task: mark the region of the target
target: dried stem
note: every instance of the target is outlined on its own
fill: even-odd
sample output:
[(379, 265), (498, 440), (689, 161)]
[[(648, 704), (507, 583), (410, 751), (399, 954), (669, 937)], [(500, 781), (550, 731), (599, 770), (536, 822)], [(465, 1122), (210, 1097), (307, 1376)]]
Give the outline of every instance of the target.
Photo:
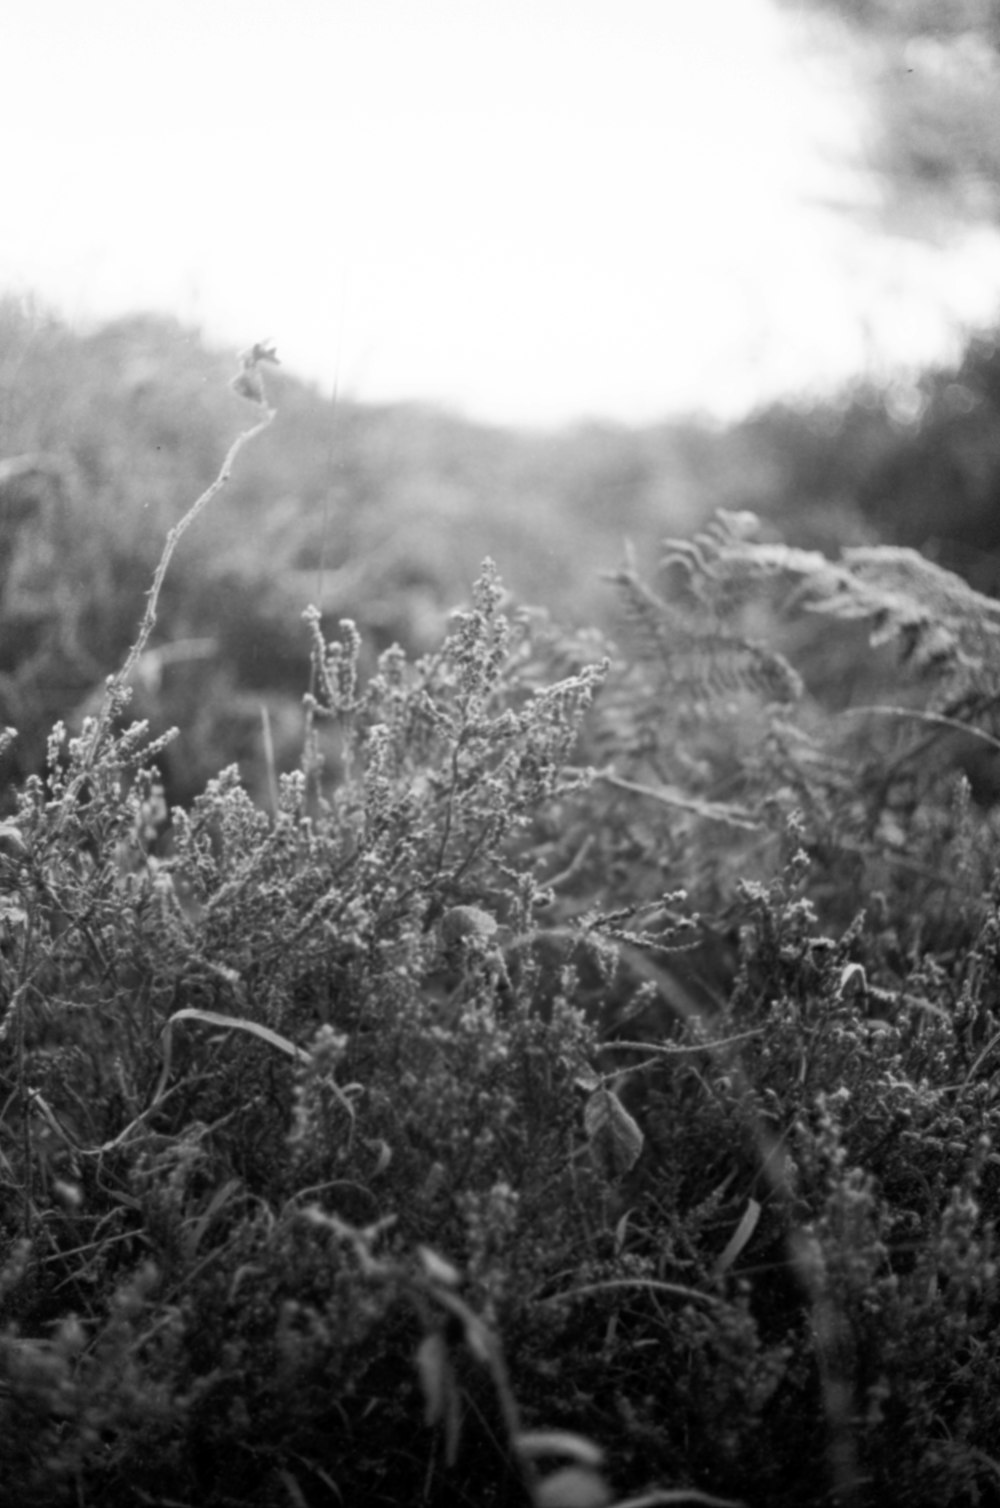
[(263, 418), (237, 436), (228, 450), (217, 477), (197, 499), (182, 518), (168, 532), (147, 598), (146, 609), (137, 635), (120, 670), (108, 680), (106, 691), (77, 774), (67, 794), (67, 806), (71, 808), (87, 775), (97, 756), (110, 723), (122, 704), (122, 694), (146, 647), (156, 622), (159, 596), (174, 553), (181, 539), (203, 510), (230, 480), (236, 457), (244, 446), (271, 424), (277, 410), (267, 407)]
[(168, 533), (149, 593), (145, 612), (138, 635), (130, 650), (122, 669), (111, 680), (102, 713), (108, 710), (108, 701), (120, 687), (124, 687), (142, 655), (155, 625), (159, 595), (174, 552), (181, 538), (206, 506), (230, 480), (235, 459), (243, 446), (269, 426), (275, 415), (276, 410), (268, 408), (263, 418), (256, 424), (239, 434), (232, 443), (216, 478), (194, 503), (188, 511)]

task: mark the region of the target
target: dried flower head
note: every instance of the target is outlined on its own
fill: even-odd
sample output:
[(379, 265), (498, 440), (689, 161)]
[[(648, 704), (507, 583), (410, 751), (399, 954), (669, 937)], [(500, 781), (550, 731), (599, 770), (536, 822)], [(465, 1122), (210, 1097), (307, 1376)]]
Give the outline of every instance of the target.
[(232, 380), (230, 384), (232, 390), (242, 397), (261, 406), (266, 406), (267, 400), (262, 378), (258, 368), (261, 363), (280, 364), (274, 341), (265, 340), (256, 343), (240, 354), (241, 370)]

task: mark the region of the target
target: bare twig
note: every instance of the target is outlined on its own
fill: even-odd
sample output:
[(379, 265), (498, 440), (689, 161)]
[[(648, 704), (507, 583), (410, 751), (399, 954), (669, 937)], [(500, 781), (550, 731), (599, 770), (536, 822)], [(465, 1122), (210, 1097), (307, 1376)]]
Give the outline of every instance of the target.
[[(235, 460), (244, 446), (269, 426), (277, 411), (265, 405), (264, 417), (238, 435), (229, 448), (216, 478), (196, 500), (180, 520), (168, 532), (147, 598), (146, 608), (137, 635), (120, 670), (109, 678), (100, 709), (89, 732), (88, 741), (77, 772), (66, 793), (66, 810), (71, 810), (87, 777), (95, 762), (112, 721), (123, 705), (125, 689), (145, 651), (156, 622), (160, 593), (174, 553), (181, 539), (205, 508), (230, 480)], [(273, 354), (262, 350), (253, 360), (275, 360)], [(244, 357), (244, 377), (248, 370), (248, 360), (252, 353)]]
[(674, 788), (666, 787), (650, 787), (621, 777), (608, 770), (599, 770), (594, 773), (593, 778), (611, 786), (654, 800), (673, 809), (684, 811), (707, 820), (715, 821), (746, 830), (758, 830), (761, 825), (750, 813), (741, 808), (727, 804), (686, 797)]

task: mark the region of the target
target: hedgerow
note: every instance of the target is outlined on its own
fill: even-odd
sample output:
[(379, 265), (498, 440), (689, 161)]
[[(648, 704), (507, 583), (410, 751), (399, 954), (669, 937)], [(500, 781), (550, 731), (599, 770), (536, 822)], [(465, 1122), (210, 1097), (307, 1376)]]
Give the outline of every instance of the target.
[[(390, 647), (368, 664), (357, 627), (305, 613), (312, 672), (297, 770), (273, 774), (271, 807), (256, 802), (229, 766), (187, 808), (166, 809), (154, 764), (167, 738), (128, 720), (129, 678), (147, 645), (174, 545), (225, 481), (238, 449), (271, 419), (257, 366), (274, 353), (254, 347), (238, 382), (261, 416), (235, 443), (218, 479), (169, 535), (134, 649), (79, 732), (52, 731), (45, 770), (13, 790), (0, 831), (0, 1473), (10, 1502), (32, 1505), (434, 1503), (580, 1508), (615, 1503), (978, 1504), (996, 1497), (1000, 1297), (997, 1265), (1000, 900), (994, 815), (971, 800), (963, 755), (996, 744), (997, 605), (912, 553), (877, 546), (828, 557), (759, 541), (751, 518), (724, 514), (693, 540), (668, 542), (657, 581), (627, 563), (614, 577), (625, 613), (619, 644), (560, 630), (509, 600), (489, 559), (438, 647), (421, 658)], [(838, 705), (829, 688), (841, 633), (864, 704)]]

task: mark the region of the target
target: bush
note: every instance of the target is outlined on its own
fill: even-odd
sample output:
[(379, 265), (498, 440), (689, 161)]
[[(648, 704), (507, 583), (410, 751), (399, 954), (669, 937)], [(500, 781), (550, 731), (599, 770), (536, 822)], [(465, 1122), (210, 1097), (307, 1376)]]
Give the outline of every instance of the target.
[[(258, 805), (231, 766), (168, 814), (153, 769), (165, 740), (126, 720), (129, 678), (147, 648), (172, 550), (220, 485), (214, 483), (169, 536), (138, 641), (78, 737), (52, 732), (45, 774), (24, 779), (0, 833), (0, 1170), (3, 1180), (0, 1360), (0, 1472), (18, 1504), (428, 1502), (585, 1508), (624, 1493), (642, 1502), (979, 1504), (996, 1492), (995, 1399), (1000, 1384), (996, 1056), (1000, 913), (993, 812), (974, 803), (960, 763), (966, 745), (991, 743), (996, 606), (911, 553), (867, 548), (827, 557), (756, 542), (751, 520), (731, 514), (665, 551), (662, 592), (627, 565), (617, 580), (631, 623), (620, 648), (513, 607), (490, 560), (437, 648), (419, 657), (390, 646), (367, 671), (360, 632), (347, 620), (332, 639), (309, 610), (312, 671), (299, 769), (275, 778), (273, 810)], [(855, 684), (881, 696), (893, 649), (893, 705), (837, 706), (795, 621), (803, 611), (857, 648), (860, 622), (881, 641)]]

